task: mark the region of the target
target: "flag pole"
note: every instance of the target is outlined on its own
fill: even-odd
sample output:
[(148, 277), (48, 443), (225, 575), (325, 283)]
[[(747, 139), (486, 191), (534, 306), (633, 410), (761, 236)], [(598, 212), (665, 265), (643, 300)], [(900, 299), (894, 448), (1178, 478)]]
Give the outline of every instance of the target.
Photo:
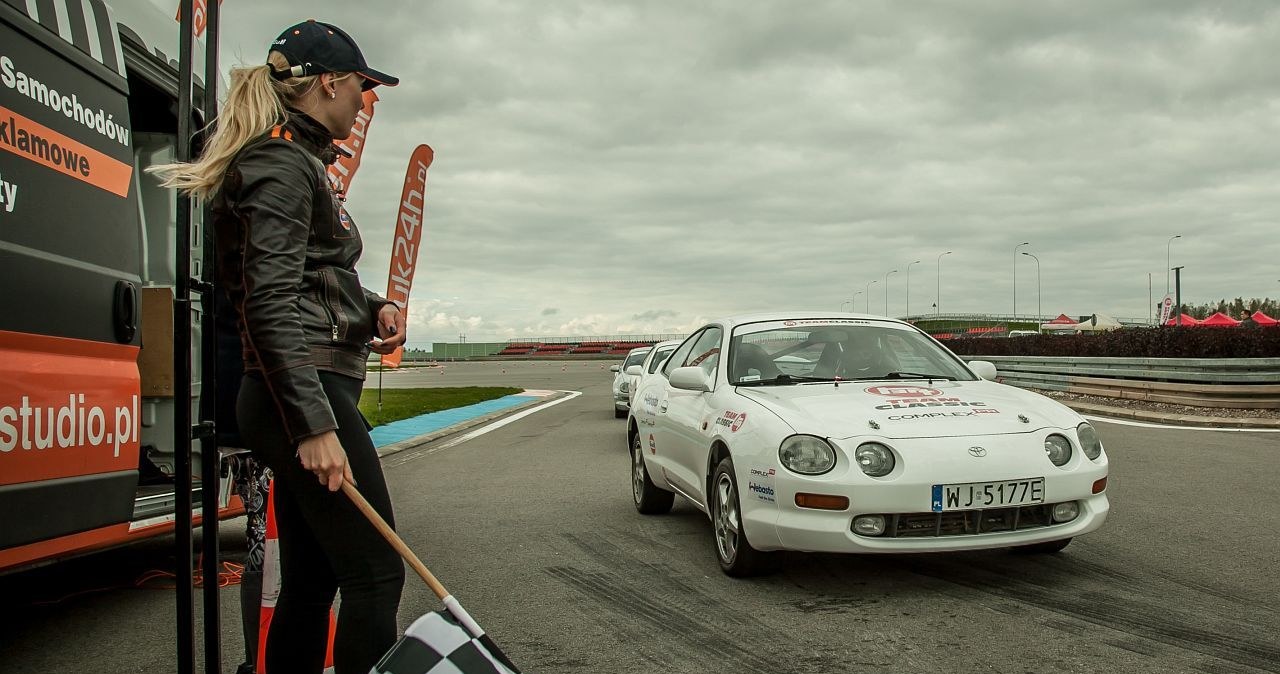
[(343, 479), (342, 490), (360, 511), (386, 540), (444, 604), (449, 612), (474, 638), (480, 642), (504, 665), (517, 674), (521, 674), (519, 670), (459, 603), (444, 587), (425, 565), (367, 501), (349, 480)]

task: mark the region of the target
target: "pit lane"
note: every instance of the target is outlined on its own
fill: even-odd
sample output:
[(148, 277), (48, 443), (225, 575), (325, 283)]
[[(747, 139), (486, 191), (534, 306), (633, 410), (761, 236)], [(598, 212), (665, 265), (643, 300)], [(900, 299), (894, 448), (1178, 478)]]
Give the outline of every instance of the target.
[[(681, 500), (667, 517), (642, 517), (631, 507), (624, 421), (613, 419), (607, 363), (464, 363), (386, 374), (383, 386), (515, 385), (529, 388), (582, 391), (583, 395), (437, 452), (385, 460), (401, 533), (432, 569), (526, 672), (811, 672), (815, 671), (1218, 672), (1280, 671), (1280, 579), (1273, 568), (1280, 555), (1280, 491), (1274, 478), (1280, 435), (1150, 428), (1098, 422), (1098, 430), (1111, 458), (1111, 516), (1102, 530), (1076, 540), (1059, 556), (1029, 557), (998, 551), (937, 555), (850, 556), (789, 554), (781, 574), (741, 582), (722, 576), (714, 560), (710, 527), (703, 515)], [(164, 559), (166, 541), (159, 541), (0, 579), (7, 609), (0, 620), (0, 670), (172, 672), (173, 602), (169, 592), (117, 588), (83, 594), (49, 606), (33, 603), (130, 579)], [(225, 670), (239, 660), (238, 597), (224, 589)], [(410, 575), (402, 603), (401, 624), (438, 607), (430, 593)], [(221, 539), (232, 555), (243, 551), (235, 521)]]

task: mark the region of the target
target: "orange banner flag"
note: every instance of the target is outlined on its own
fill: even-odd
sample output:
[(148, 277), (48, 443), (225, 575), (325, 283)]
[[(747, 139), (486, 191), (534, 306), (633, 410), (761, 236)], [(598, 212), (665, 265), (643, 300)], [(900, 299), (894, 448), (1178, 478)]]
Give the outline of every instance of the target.
[[(434, 151), (428, 145), (419, 145), (411, 156), (406, 173), (396, 224), (386, 297), (398, 306), (407, 319), (408, 302), (421, 238), (425, 203), (425, 195), (428, 169), (434, 158)], [(381, 365), (389, 367), (399, 367), (403, 354), (403, 347), (381, 357)]]
[(328, 167), (327, 176), (334, 190), (340, 198), (344, 198), (359, 167), (368, 131), (374, 112), (374, 105), (379, 99), (374, 90), (365, 90), (363, 94), (363, 108), (358, 114), (350, 136), (346, 139), (334, 144), (349, 156), (339, 153), (337, 160)]

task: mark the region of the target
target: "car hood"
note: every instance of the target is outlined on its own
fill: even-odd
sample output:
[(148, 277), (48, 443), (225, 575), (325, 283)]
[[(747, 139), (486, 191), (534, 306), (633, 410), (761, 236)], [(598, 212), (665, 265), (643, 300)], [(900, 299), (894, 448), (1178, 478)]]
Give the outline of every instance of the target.
[(953, 382), (939, 381), (883, 382), (842, 382), (837, 386), (823, 383), (769, 387), (737, 387), (737, 393), (770, 409), (797, 432), (838, 439), (870, 434), (890, 438), (957, 437), (1031, 432), (1045, 427), (1074, 428), (1082, 419), (1076, 413), (1058, 402), (1032, 392), (988, 381)]

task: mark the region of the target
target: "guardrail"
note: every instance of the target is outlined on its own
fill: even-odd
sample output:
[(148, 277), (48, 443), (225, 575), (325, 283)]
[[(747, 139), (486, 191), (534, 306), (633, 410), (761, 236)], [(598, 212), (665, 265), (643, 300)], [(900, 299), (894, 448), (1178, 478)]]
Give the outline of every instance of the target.
[(1280, 358), (1202, 359), (1004, 356), (975, 356), (973, 360), (988, 360), (996, 365), (1000, 382), (1027, 388), (1063, 391), (1087, 395), (1215, 408), (1263, 408), (1280, 409)]

